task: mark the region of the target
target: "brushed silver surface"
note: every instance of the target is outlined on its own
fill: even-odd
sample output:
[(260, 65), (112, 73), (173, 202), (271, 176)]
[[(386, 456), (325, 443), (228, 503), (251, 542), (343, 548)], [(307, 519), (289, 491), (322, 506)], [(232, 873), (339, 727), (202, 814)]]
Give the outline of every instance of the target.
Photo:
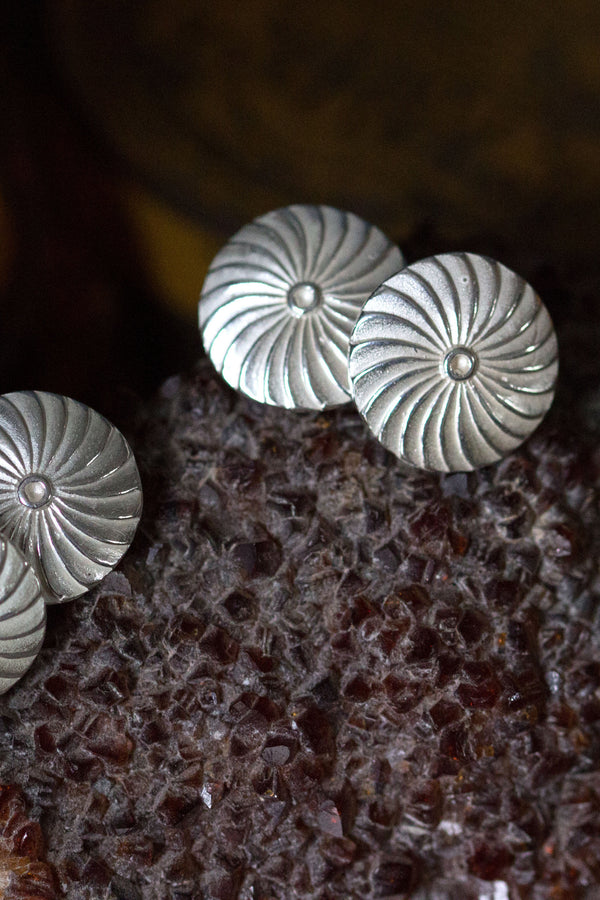
[(97, 412), (70, 398), (44, 392), (16, 392), (0, 396), (0, 531), (16, 543), (36, 572), (48, 603), (59, 603), (79, 596), (107, 574), (120, 560), (132, 541), (141, 515), (142, 501), (141, 483), (133, 453), (121, 433)]
[(552, 403), (558, 371), (558, 346), (551, 319), (539, 297), (523, 279), (497, 261), (470, 253), (448, 253), (426, 259), (405, 268), (380, 286), (365, 303), (350, 339), (349, 368), (355, 405), (376, 437), (405, 463), (424, 469), (440, 471), (467, 471), (496, 462), (521, 444), (538, 426)]
[(5, 693), (28, 669), (38, 653), (44, 638), (46, 623), (46, 606), (39, 581), (33, 569), (25, 559), (22, 553), (8, 540), (0, 535), (0, 694)]
[(360, 308), (372, 291), (403, 265), (403, 256), (381, 231), (355, 215), (326, 206), (294, 205), (265, 214), (242, 228), (214, 258), (204, 284), (199, 302), (199, 322), (206, 352), (229, 385), (257, 401), (286, 408), (316, 409), (343, 404), (351, 400), (347, 366), (348, 339)]

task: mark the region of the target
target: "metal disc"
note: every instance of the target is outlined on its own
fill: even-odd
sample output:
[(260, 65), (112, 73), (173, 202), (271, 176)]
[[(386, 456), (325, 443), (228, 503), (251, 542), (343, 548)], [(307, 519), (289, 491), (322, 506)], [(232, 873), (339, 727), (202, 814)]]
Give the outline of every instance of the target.
[(508, 268), (488, 258), (469, 253), (448, 253), (422, 260), (402, 270), (379, 287), (367, 301), (355, 325), (350, 342), (349, 367), (355, 405), (377, 438), (403, 461), (418, 468), (441, 471), (466, 471), (494, 463), (520, 445), (536, 428), (552, 404), (558, 370), (558, 346), (550, 315), (530, 285)]
[(46, 624), (46, 606), (38, 579), (33, 569), (14, 545), (4, 537), (0, 536), (0, 694), (5, 693), (23, 675), (33, 662), (43, 642)]
[(79, 402), (57, 395), (39, 392), (17, 392), (0, 396), (0, 530), (18, 545), (36, 572), (48, 603), (57, 603), (78, 597), (106, 575), (120, 560), (132, 541), (141, 515), (142, 495), (140, 478), (132, 451), (120, 432), (99, 414)]
[(380, 283), (403, 265), (402, 253), (379, 230), (353, 214), (325, 206), (294, 205), (271, 212), (243, 227), (214, 258), (203, 287), (199, 307), (199, 319), (204, 345), (215, 367), (232, 387), (260, 402), (287, 408), (320, 409), (349, 402), (350, 396), (347, 361), (349, 335), (364, 301)]

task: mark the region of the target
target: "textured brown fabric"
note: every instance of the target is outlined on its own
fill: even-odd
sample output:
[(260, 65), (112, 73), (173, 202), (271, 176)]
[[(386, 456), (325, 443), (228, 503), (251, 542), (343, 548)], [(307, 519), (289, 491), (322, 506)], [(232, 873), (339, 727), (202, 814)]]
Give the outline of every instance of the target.
[(148, 503), (141, 533), (122, 567), (86, 598), (51, 611), (47, 644), (29, 675), (2, 701), (3, 779), (23, 785), (47, 836), (49, 855), (69, 898), (209, 898), (213, 899), (433, 897), (592, 898), (600, 879), (598, 579), (599, 521), (596, 460), (560, 424), (544, 426), (524, 449), (496, 467), (466, 476), (403, 475), (350, 408), (317, 416), (267, 409), (235, 396), (204, 361), (192, 375), (168, 380), (138, 439)]

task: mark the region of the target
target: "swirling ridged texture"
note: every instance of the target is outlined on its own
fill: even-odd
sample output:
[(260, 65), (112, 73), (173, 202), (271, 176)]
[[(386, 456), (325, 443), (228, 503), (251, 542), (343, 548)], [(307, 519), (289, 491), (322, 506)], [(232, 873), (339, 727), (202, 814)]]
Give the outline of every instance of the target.
[[(349, 366), (354, 398), (360, 412), (377, 438), (408, 465), (439, 471), (467, 471), (493, 463), (521, 444), (541, 421), (552, 403), (558, 370), (558, 348), (553, 326), (546, 308), (530, 286), (508, 268), (488, 258), (468, 253), (452, 253), (421, 260), (385, 282), (367, 301), (352, 333)], [(476, 360), (473, 373), (462, 380), (453, 379), (446, 369), (446, 355), (457, 348), (464, 349)]]
[[(347, 359), (349, 334), (365, 300), (380, 283), (403, 267), (402, 253), (380, 231), (355, 215), (325, 206), (294, 205), (268, 213), (242, 228), (213, 259), (200, 297), (199, 318), (205, 348), (217, 370), (232, 387), (262, 403), (289, 408), (320, 409), (350, 401)], [(303, 311), (288, 303), (289, 293), (296, 285), (317, 287), (321, 300), (312, 308)]]
[(0, 536), (0, 694), (6, 693), (30, 666), (38, 653), (44, 638), (46, 622), (46, 606), (37, 576), (18, 549), (10, 542)]
[[(99, 414), (79, 402), (57, 395), (39, 392), (19, 392), (0, 396), (0, 530), (17, 544), (36, 571), (48, 603), (62, 602), (79, 596), (107, 574), (120, 560), (132, 541), (141, 515), (142, 495), (140, 478), (132, 451), (120, 432)], [(38, 508), (31, 508), (20, 501), (18, 491), (23, 479), (35, 474), (46, 480), (52, 492), (48, 502)]]

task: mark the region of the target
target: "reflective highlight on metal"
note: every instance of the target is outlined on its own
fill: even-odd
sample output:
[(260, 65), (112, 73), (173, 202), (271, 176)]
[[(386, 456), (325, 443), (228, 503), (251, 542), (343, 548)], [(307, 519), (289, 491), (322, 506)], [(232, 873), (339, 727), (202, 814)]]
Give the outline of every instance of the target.
[(81, 595), (114, 568), (128, 548), (136, 531), (142, 508), (141, 482), (133, 453), (121, 433), (99, 414), (79, 402), (57, 395), (39, 392), (18, 392), (0, 396), (0, 530), (20, 548), (37, 575), (48, 603), (63, 602)]
[(26, 561), (21, 552), (9, 541), (0, 536), (0, 695), (9, 690), (31, 665), (40, 649), (44, 638), (46, 623), (46, 606), (41, 591), (40, 584), (32, 568)]
[(472, 253), (448, 253), (426, 259), (405, 268), (380, 286), (367, 301), (357, 321), (350, 339), (349, 368), (355, 405), (376, 437), (405, 463), (419, 468), (441, 471), (468, 471), (495, 462), (519, 446), (536, 428), (552, 404), (558, 371), (558, 350), (556, 337), (548, 311), (528, 283), (500, 263)]
[(362, 305), (373, 290), (403, 265), (402, 253), (379, 230), (353, 214), (325, 206), (296, 205), (270, 212), (242, 228), (215, 257), (203, 286), (199, 306), (199, 321), (205, 348), (214, 365), (229, 385), (259, 402), (287, 408), (316, 409), (343, 404), (350, 400), (347, 360), (349, 335)]

